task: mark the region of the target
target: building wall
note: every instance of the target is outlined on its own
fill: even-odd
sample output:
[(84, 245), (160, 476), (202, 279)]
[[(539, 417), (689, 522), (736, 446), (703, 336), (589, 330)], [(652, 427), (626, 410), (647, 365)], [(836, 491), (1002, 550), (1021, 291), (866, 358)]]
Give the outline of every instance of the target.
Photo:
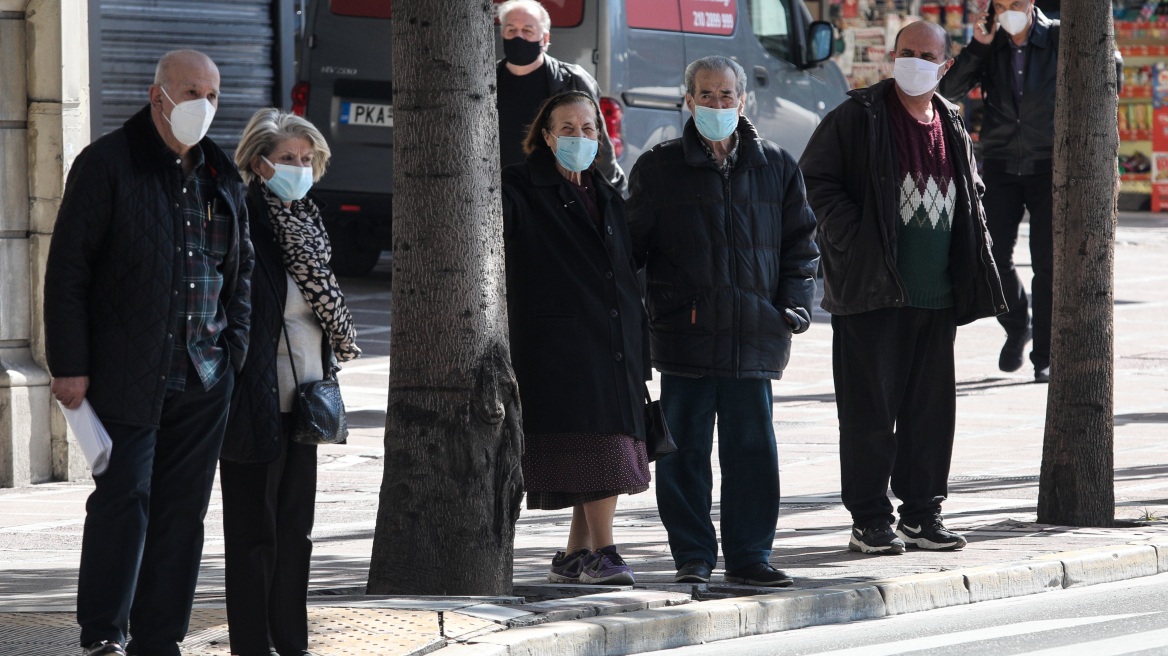
[(67, 171), (75, 156), (89, 141), (88, 11), (86, 0), (0, 0), (0, 487), (22, 486), (47, 481), (83, 478), (88, 472), (76, 446), (67, 436), (65, 422), (51, 397), (44, 353), (44, 335), (40, 304), (46, 255)]

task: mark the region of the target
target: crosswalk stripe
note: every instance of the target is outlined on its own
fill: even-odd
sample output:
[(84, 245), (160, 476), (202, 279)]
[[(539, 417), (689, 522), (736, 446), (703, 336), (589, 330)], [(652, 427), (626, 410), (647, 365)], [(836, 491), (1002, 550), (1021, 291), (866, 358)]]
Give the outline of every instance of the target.
[[(815, 656), (891, 656), (917, 650), (950, 648), (959, 644), (1082, 626), (1097, 623), (1120, 620), (1154, 613), (1138, 613), (1132, 614), (1051, 620), (1031, 621), (973, 630), (956, 632), (906, 640), (899, 640), (881, 645), (869, 645), (825, 652), (818, 652)], [(1049, 653), (1067, 654), (1065, 647)], [(1104, 656), (1093, 652), (1091, 656)]]
[[(1139, 652), (1144, 652), (1159, 648), (1168, 647), (1168, 629), (1159, 629), (1078, 644), (1074, 646), (1075, 653), (1089, 654), (1093, 656), (1119, 656)], [(1069, 652), (1068, 647), (1064, 646), (1028, 652), (1017, 656), (1066, 656)]]

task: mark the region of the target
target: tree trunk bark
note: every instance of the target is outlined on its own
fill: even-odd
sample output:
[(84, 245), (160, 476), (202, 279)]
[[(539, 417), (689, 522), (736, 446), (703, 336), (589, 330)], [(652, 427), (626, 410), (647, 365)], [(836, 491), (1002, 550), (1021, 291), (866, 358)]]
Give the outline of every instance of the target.
[(1080, 526), (1112, 526), (1114, 519), (1113, 453), (1113, 280), (1116, 215), (1118, 131), (1114, 35), (1110, 3), (1093, 0), (1063, 0), (1054, 145), (1053, 295), (1051, 367), (1037, 516), (1040, 523)]
[(510, 595), (512, 587), (514, 530), (523, 489), (520, 462), (522, 444), (517, 387), (510, 363), (507, 331), (495, 84), (492, 3), (483, 1), (396, 0), (393, 7), (392, 37), (395, 183), (391, 373), (385, 437), (385, 463), (368, 584), (369, 594)]

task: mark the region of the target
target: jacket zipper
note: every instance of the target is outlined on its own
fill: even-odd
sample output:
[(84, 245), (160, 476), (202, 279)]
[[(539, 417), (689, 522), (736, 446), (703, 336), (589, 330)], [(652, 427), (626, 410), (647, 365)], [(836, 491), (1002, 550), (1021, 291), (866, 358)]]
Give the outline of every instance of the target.
[(691, 306), (691, 313), (690, 317), (691, 321), (691, 325), (696, 325), (697, 312), (696, 307), (697, 303), (697, 299), (694, 299)]
[[(899, 297), (895, 300), (903, 305), (907, 303), (907, 292), (901, 280), (895, 264), (891, 257), (891, 250), (890, 237), (887, 233), (887, 225), (883, 225), (880, 230), (885, 243), (885, 264), (890, 270), (892, 278), (897, 285)], [(877, 149), (877, 139), (876, 112), (874, 106), (870, 106), (871, 136), (871, 144), (870, 151), (875, 160)], [(883, 180), (874, 180), (874, 186), (880, 206), (883, 207)], [(880, 177), (880, 166), (874, 161), (872, 167), (873, 177)], [(893, 218), (894, 226), (899, 220), (898, 212)]]
[[(726, 237), (728, 248), (729, 275), (733, 297), (734, 323), (735, 329), (731, 330), (733, 368), (736, 373), (739, 369), (739, 341), (738, 328), (741, 324), (739, 293), (736, 277), (736, 262), (735, 245), (733, 241), (733, 210), (731, 192), (731, 178), (733, 171), (722, 175), (724, 184), (725, 207), (726, 213), (725, 219)], [(696, 319), (696, 307), (694, 316)]]

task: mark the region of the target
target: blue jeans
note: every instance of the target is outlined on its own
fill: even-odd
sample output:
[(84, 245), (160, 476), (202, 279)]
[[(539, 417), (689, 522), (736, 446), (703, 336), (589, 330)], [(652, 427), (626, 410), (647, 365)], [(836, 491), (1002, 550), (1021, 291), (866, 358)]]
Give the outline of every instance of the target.
[(668, 425), (679, 449), (656, 462), (656, 490), (659, 512), (669, 537), (670, 548), (677, 568), (694, 558), (717, 564), (718, 542), (711, 518), (712, 490), (711, 456), (714, 424), (717, 419), (721, 470), (721, 511), (722, 549), (726, 570), (733, 570), (769, 560), (779, 511), (779, 474), (773, 419), (771, 380), (766, 379), (693, 378), (663, 373), (661, 399)]

